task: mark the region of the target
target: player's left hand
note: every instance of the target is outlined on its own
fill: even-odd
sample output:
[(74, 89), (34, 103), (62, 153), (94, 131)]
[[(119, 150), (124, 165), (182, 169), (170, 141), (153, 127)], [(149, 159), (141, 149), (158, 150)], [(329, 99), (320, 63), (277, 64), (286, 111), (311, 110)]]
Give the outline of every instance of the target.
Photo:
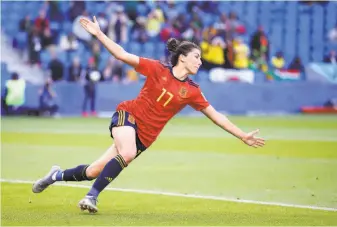
[(242, 141), (246, 144), (255, 148), (262, 147), (265, 145), (265, 140), (263, 138), (255, 137), (258, 134), (259, 130), (258, 128), (257, 130), (247, 133), (242, 139)]
[(93, 35), (96, 36), (101, 32), (99, 24), (95, 16), (93, 18), (93, 23), (92, 21), (88, 19), (83, 17), (83, 18), (80, 19), (80, 23), (83, 28), (88, 32)]

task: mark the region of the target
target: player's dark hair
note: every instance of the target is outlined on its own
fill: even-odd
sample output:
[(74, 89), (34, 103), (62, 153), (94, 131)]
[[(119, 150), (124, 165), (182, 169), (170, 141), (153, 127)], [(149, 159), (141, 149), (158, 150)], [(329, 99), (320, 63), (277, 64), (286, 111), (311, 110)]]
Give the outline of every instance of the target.
[(200, 51), (200, 47), (194, 43), (189, 41), (180, 41), (174, 38), (170, 38), (167, 42), (167, 48), (170, 52), (171, 53), (170, 62), (172, 66), (173, 66), (177, 65), (179, 57), (182, 53), (185, 56), (194, 49), (199, 49)]

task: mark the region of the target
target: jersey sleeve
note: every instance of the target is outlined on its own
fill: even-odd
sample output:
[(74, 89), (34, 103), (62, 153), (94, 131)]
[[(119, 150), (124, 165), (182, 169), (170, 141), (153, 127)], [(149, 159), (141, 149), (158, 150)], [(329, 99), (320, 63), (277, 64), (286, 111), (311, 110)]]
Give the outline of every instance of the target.
[(140, 57), (139, 63), (137, 67), (135, 68), (136, 72), (137, 72), (145, 76), (151, 76), (155, 74), (156, 70), (156, 68), (158, 68), (160, 63), (158, 61), (151, 59)]
[(189, 104), (191, 107), (198, 111), (202, 110), (206, 108), (210, 105), (208, 101), (207, 101), (200, 88), (199, 87), (195, 95), (192, 96), (190, 101)]

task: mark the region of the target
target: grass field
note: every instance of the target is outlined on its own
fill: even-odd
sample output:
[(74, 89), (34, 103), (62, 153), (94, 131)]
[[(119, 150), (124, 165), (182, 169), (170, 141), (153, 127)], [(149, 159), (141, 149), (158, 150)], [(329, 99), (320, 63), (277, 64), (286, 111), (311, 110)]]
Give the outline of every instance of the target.
[[(109, 119), (62, 118), (58, 119), (38, 118), (2, 118), (1, 161), (1, 205), (2, 225), (42, 225), (46, 226), (97, 225), (220, 225), (337, 225), (337, 116), (287, 116), (285, 117), (231, 117), (232, 120), (245, 130), (259, 128), (262, 136), (267, 139), (267, 145), (261, 149), (250, 148), (213, 125), (207, 119), (179, 117), (170, 122), (156, 142), (120, 175), (99, 198), (99, 212), (94, 215), (83, 213), (77, 208), (77, 203), (86, 193), (92, 182), (76, 183), (71, 182), (53, 186), (41, 194), (32, 194), (31, 189), (31, 182), (44, 175), (53, 164), (60, 164), (62, 169), (92, 162), (111, 144), (108, 129)], [(82, 187), (71, 187), (76, 184)]]

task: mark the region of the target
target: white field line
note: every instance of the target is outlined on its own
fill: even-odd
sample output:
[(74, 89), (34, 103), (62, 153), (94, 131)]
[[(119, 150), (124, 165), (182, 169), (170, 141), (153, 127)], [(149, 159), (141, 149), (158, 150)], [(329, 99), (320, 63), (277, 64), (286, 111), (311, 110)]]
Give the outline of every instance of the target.
[[(265, 139), (275, 140), (296, 141), (320, 141), (333, 142), (337, 141), (337, 130), (330, 129), (324, 130), (319, 130), (313, 131), (309, 129), (296, 129), (292, 130), (288, 129), (280, 129), (276, 128), (272, 131), (270, 128), (266, 129), (260, 128), (261, 134), (262, 132)], [(201, 131), (197, 130), (197, 128), (189, 127), (184, 127), (183, 131), (176, 130), (174, 127), (168, 127), (159, 135), (162, 137), (174, 137), (197, 138), (235, 138), (229, 134), (223, 132), (219, 130), (216, 130), (200, 127)], [(61, 134), (75, 134), (88, 135), (92, 134), (99, 135), (109, 135), (108, 130), (103, 130), (100, 128), (92, 128), (91, 130), (76, 128), (69, 129), (63, 128), (23, 128), (19, 129), (15, 128), (9, 128), (3, 129), (3, 127), (1, 132), (18, 133), (38, 133)]]
[[(211, 196), (191, 194), (187, 194), (171, 192), (165, 192), (149, 190), (134, 189), (112, 188), (106, 188), (105, 190), (113, 191), (128, 192), (144, 194), (148, 194), (159, 195), (179, 197), (192, 198), (202, 199), (209, 200), (214, 200), (231, 202), (242, 203), (252, 204), (265, 205), (276, 206), (287, 207), (307, 209), (318, 210), (330, 211), (337, 212), (337, 208), (322, 207), (305, 205), (292, 204), (273, 202), (269, 202), (250, 200), (245, 200), (230, 198), (215, 196)], [(0, 179), (1, 182), (20, 184), (33, 184), (35, 181), (20, 180), (4, 179)], [(91, 186), (65, 183), (57, 183), (54, 185), (61, 186), (79, 188), (91, 188)]]

